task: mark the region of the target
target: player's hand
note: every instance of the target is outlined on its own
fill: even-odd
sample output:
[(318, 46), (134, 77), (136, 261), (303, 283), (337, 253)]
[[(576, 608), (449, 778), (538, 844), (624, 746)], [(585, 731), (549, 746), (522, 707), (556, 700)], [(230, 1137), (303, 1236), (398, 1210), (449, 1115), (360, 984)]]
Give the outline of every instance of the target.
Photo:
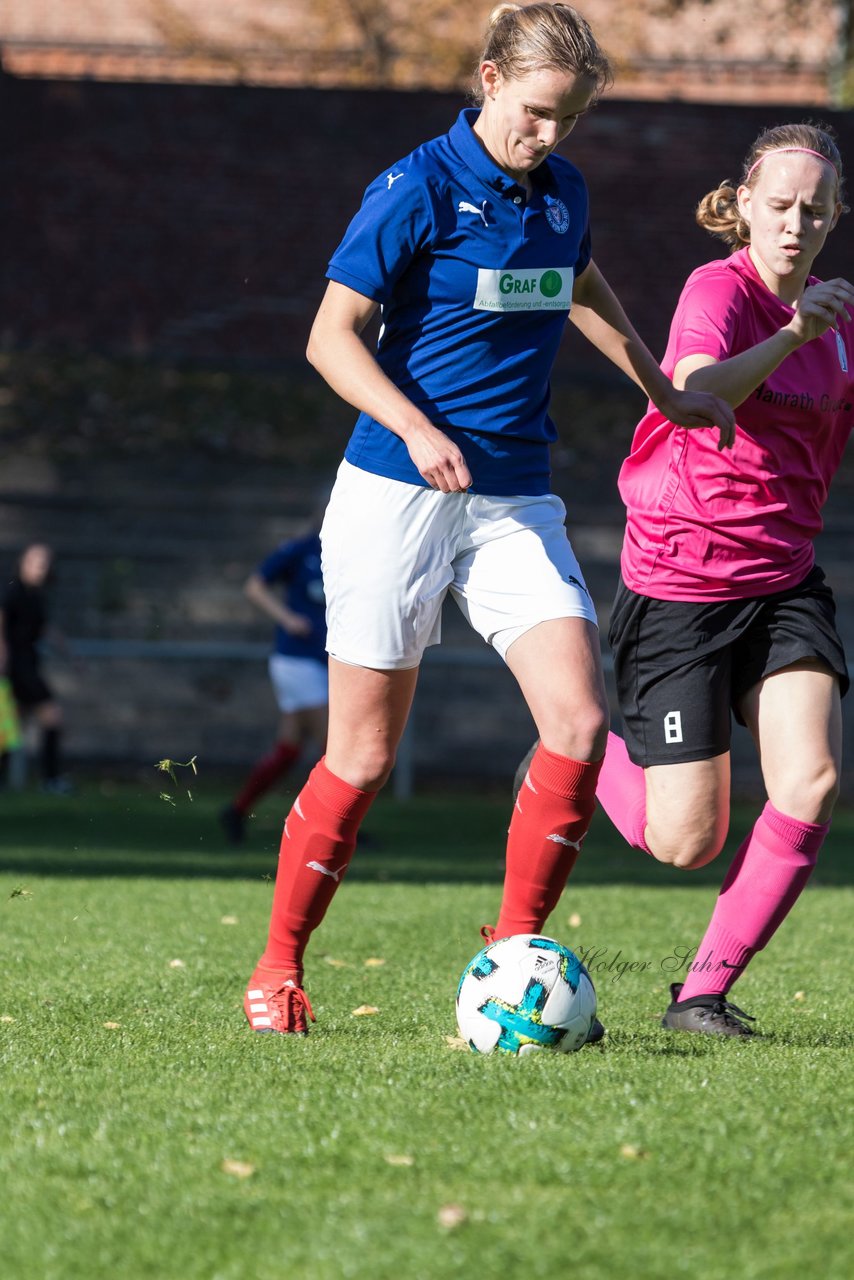
[(419, 473), (431, 487), (445, 493), (465, 492), (472, 483), (472, 477), (461, 451), (455, 443), (439, 429), (430, 425), (419, 429), (418, 433), (407, 439), (406, 443), (411, 458)]
[(691, 429), (717, 427), (719, 432), (718, 451), (734, 444), (736, 424), (734, 410), (726, 401), (709, 392), (695, 392), (673, 388), (665, 403), (656, 406), (672, 423)]
[(282, 616), (282, 625), (285, 631), (290, 635), (297, 637), (307, 637), (312, 633), (313, 627), (311, 620), (307, 617), (287, 610)]
[(847, 308), (854, 310), (854, 286), (841, 277), (821, 282), (807, 288), (796, 305), (794, 317), (786, 327), (802, 344), (820, 336), (841, 321), (848, 322), (853, 317)]

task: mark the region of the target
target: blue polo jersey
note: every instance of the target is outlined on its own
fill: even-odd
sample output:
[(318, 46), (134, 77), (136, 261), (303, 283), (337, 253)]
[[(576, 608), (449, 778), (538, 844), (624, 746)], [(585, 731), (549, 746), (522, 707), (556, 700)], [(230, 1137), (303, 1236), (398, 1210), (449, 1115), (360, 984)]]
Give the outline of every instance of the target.
[(274, 652), (288, 656), (312, 658), (325, 664), (328, 660), (325, 649), (326, 633), (326, 609), (321, 564), (321, 546), (318, 532), (283, 543), (257, 566), (256, 572), (268, 586), (283, 585), (286, 603), (295, 613), (308, 617), (313, 625), (309, 636), (292, 636), (280, 626), (276, 625)]
[[(479, 111), (464, 109), (448, 133), (421, 146), (370, 183), (357, 214), (331, 259), (326, 276), (381, 304), (383, 324), (375, 357), (388, 377), (437, 426), (458, 444), (473, 476), (472, 493), (537, 495), (549, 492), (549, 446), (558, 436), (549, 414), (550, 374), (570, 308), (573, 283), (590, 262), (589, 202), (585, 183), (577, 167), (553, 154), (531, 173), (531, 197), (488, 156), (472, 129)], [(344, 456), (355, 466), (394, 479), (425, 486), (401, 438), (363, 412), (359, 417)]]

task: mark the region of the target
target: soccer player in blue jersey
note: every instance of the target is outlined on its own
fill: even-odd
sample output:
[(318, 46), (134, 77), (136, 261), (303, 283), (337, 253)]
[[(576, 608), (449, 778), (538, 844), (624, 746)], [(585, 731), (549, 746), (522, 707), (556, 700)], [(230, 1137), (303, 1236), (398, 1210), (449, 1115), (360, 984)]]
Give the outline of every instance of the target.
[(295, 765), (309, 742), (323, 748), (326, 739), (328, 692), (325, 605), (321, 567), (321, 550), (318, 526), (301, 536), (283, 543), (265, 558), (248, 578), (244, 590), (249, 599), (276, 623), (274, 649), (269, 658), (269, 672), (280, 714), (277, 740), (272, 750), (256, 763), (238, 795), (221, 811), (220, 820), (231, 843), (241, 843), (251, 806)]
[[(565, 508), (550, 491), (549, 448), (557, 433), (549, 415), (549, 375), (567, 317), (672, 420), (691, 427), (733, 427), (732, 410), (715, 396), (676, 392), (633, 329), (592, 258), (586, 186), (578, 169), (555, 151), (611, 81), (611, 68), (585, 20), (568, 5), (543, 3), (493, 9), (477, 78), (477, 107), (463, 111), (448, 133), (417, 148), (374, 180), (328, 267), (329, 284), (309, 338), (308, 358), (337, 393), (360, 412), (333, 490), (321, 533), (330, 658), (330, 721), (326, 751), (285, 822), (267, 945), (247, 988), (244, 1009), (253, 1030), (304, 1034), (312, 1011), (303, 988), (303, 952), (349, 865), (360, 822), (392, 769), (426, 646), (438, 642), (441, 604), (449, 591), (473, 627), (500, 653), (521, 686), (541, 739), (510, 826), (503, 904), (495, 936), (539, 931), (560, 895), (588, 828), (609, 725), (595, 612), (564, 528)], [(361, 334), (381, 309), (380, 344), (370, 351)]]

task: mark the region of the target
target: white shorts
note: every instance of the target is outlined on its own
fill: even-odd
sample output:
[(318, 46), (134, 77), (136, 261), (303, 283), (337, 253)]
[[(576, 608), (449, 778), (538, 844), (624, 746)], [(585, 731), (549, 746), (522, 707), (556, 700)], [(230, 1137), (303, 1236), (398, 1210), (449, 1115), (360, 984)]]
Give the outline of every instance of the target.
[(503, 497), (442, 492), (378, 476), (345, 462), (340, 467), (321, 531), (323, 576), (327, 603), (328, 653), (341, 662), (378, 669), (404, 669), (418, 666), (426, 647), (441, 641), (441, 604), (449, 591), (473, 628), (504, 658), (512, 642), (540, 622), (561, 617), (580, 617), (596, 624), (596, 613), (564, 528), (565, 507), (556, 495)]
[(307, 709), (326, 706), (329, 700), (327, 667), (325, 663), (313, 658), (288, 656), (276, 653), (269, 656), (269, 673), (280, 712), (289, 713)]

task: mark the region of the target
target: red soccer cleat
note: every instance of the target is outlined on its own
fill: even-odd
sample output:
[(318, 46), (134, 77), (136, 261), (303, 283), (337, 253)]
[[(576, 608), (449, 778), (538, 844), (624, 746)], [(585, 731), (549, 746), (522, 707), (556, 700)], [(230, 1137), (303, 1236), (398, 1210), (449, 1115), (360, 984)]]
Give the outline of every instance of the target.
[(297, 981), (298, 975), (265, 970), (258, 967), (250, 980), (244, 999), (244, 1011), (252, 1029), (257, 1032), (306, 1035), (308, 1031), (307, 1018), (316, 1022), (308, 997)]

